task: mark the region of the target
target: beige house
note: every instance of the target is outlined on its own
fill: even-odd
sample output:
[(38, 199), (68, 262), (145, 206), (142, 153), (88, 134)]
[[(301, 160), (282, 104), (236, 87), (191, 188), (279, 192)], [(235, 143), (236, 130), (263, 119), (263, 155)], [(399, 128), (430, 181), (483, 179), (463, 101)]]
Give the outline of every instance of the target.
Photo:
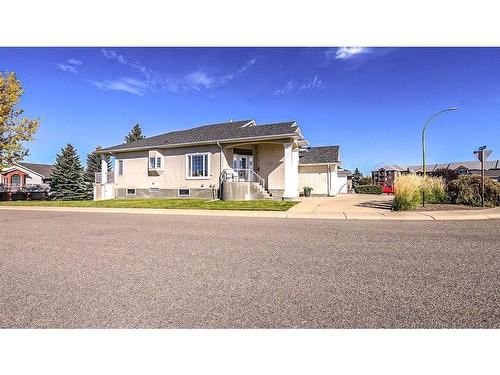
[(128, 143), (102, 149), (103, 163), (106, 155), (114, 156), (114, 171), (97, 174), (94, 190), (94, 199), (164, 197), (218, 198), (234, 200), (275, 198), (296, 199), (305, 184), (312, 186), (317, 194), (334, 195), (340, 183), (337, 179), (338, 155), (338, 145), (310, 149), (298, 125), (294, 122), (257, 125), (254, 120), (246, 120), (200, 126), (192, 129), (171, 132)]

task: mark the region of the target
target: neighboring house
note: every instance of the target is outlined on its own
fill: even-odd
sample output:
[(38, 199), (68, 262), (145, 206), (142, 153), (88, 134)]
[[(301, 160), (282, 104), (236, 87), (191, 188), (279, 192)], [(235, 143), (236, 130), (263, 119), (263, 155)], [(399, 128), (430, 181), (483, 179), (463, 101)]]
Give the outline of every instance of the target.
[[(393, 165), (387, 165), (375, 171), (372, 171), (372, 176), (376, 184), (392, 186), (394, 182), (400, 175), (411, 174), (423, 175), (423, 170), (422, 165), (405, 166)], [(466, 174), (481, 174), (481, 165), (480, 161), (462, 161), (460, 162), (456, 162), (433, 164), (426, 165), (426, 174), (432, 176), (438, 169), (448, 169), (456, 171), (459, 175)], [(485, 176), (500, 182), (500, 160), (491, 160), (489, 161), (485, 161)]]
[(192, 129), (171, 132), (103, 149), (99, 151), (103, 157), (108, 154), (114, 157), (114, 171), (97, 176), (94, 192), (96, 200), (113, 198), (178, 197), (237, 199), (261, 199), (270, 197), (288, 199), (296, 199), (305, 180), (316, 185), (318, 193), (333, 195), (342, 190), (343, 176), (340, 181), (336, 170), (340, 164), (338, 146), (306, 148), (308, 143), (295, 121), (261, 125), (257, 125), (254, 120), (246, 120), (200, 126)]
[(17, 163), (12, 166), (1, 171), (0, 178), (0, 182), (2, 186), (2, 190), (15, 191), (29, 189), (36, 189), (47, 190), (50, 184), (53, 167), (52, 165), (33, 163), (24, 163)]

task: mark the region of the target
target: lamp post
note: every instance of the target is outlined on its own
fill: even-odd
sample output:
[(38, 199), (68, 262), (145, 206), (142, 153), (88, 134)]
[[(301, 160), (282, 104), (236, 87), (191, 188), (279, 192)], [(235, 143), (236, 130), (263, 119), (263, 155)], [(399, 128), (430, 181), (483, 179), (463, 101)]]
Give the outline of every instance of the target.
[[(459, 108), (455, 106), (456, 107), (451, 107), (440, 111), (431, 116), (427, 121), (424, 126), (422, 132), (422, 166), (423, 176), (425, 179), (426, 173), (426, 162), (425, 145), (425, 141), (426, 129), (430, 122), (436, 117), (445, 112), (458, 110)], [(425, 206), (425, 193), (423, 190), (422, 195), (422, 204), (424, 208)]]

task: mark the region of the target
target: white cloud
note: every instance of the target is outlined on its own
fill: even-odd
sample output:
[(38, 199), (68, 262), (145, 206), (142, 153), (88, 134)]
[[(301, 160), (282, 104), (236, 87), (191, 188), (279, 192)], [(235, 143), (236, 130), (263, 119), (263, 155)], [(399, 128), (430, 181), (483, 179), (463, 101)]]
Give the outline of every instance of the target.
[(123, 55), (120, 54), (113, 50), (103, 49), (101, 51), (104, 57), (108, 59), (119, 63), (119, 64), (127, 66), (135, 70), (141, 74), (151, 83), (154, 72), (138, 62), (133, 62), (128, 59)]
[(327, 58), (331, 58), (332, 56), (336, 59), (349, 59), (353, 58), (358, 55), (362, 54), (366, 54), (371, 52), (371, 49), (364, 47), (339, 47), (341, 48), (327, 50), (326, 52)]
[(78, 72), (76, 66), (80, 66), (84, 63), (82, 61), (74, 58), (69, 58), (68, 60), (67, 58), (67, 63), (55, 63), (56, 67), (61, 70), (68, 73), (77, 74)]
[(92, 81), (88, 81), (94, 86), (100, 89), (110, 91), (121, 91), (141, 96), (143, 96), (150, 88), (147, 82), (128, 77), (124, 77), (116, 80)]
[(131, 78), (122, 78), (118, 80), (94, 81), (89, 81), (95, 86), (103, 89), (124, 91), (140, 95), (144, 95), (148, 91), (153, 91), (157, 88), (174, 92), (189, 91), (199, 91), (211, 89), (217, 86), (223, 85), (241, 75), (255, 63), (257, 59), (251, 59), (238, 69), (231, 73), (222, 76), (209, 73), (209, 70), (203, 67), (179, 77), (165, 77), (150, 69), (138, 62), (133, 62), (127, 57), (109, 49), (101, 49), (102, 54), (105, 58), (131, 68), (141, 75), (144, 79), (135, 79), (133, 83)]
[(291, 91), (298, 86), (297, 85), (293, 80), (288, 80), (290, 81), (286, 82), (285, 86), (280, 89), (277, 90), (272, 94), (277, 95), (282, 95)]
[(102, 49), (101, 51), (104, 56), (109, 59), (112, 60), (116, 61), (121, 64), (127, 64), (127, 62), (126, 58), (122, 55), (113, 50)]
[(78, 70), (72, 65), (63, 64), (59, 63), (55, 63), (56, 67), (61, 70), (65, 72), (73, 74), (77, 74), (78, 72)]
[(295, 89), (304, 90), (315, 90), (324, 88), (325, 86), (324, 82), (316, 75), (311, 78), (304, 80), (302, 84), (297, 83), (296, 81), (292, 80), (287, 81), (285, 85), (281, 88), (273, 92), (274, 95), (282, 95), (290, 92)]
[(320, 89), (325, 87), (325, 85), (321, 79), (316, 75), (315, 76), (307, 80), (306, 80), (304, 84), (300, 86), (300, 89), (304, 90), (313, 89)]
[(77, 65), (79, 66), (83, 64), (84, 63), (80, 60), (73, 58), (71, 58), (67, 60), (68, 63), (72, 65)]
[(214, 86), (217, 80), (213, 77), (210, 77), (206, 72), (200, 71), (194, 71), (185, 76), (185, 83), (190, 87), (198, 91), (202, 89), (208, 89)]
[(220, 84), (223, 84), (229, 81), (242, 74), (250, 68), (256, 62), (255, 58), (248, 61), (240, 68), (235, 72), (233, 73), (228, 74), (224, 76), (219, 79)]
[(163, 81), (162, 86), (163, 88), (173, 92), (186, 91), (192, 91), (190, 90), (199, 91), (206, 90), (227, 84), (230, 81), (236, 78), (248, 70), (256, 61), (256, 59), (251, 59), (235, 71), (224, 75), (218, 75), (209, 73), (205, 67), (189, 73), (180, 79), (167, 79)]

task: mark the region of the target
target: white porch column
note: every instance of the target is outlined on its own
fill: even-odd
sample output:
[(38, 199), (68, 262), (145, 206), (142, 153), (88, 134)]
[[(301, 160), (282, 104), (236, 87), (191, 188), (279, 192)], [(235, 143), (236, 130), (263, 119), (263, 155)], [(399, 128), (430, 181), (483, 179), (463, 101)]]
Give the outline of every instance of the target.
[(298, 172), (299, 156), (299, 152), (298, 148), (294, 148), (292, 143), (284, 143), (284, 189), (283, 198), (288, 199), (294, 199), (298, 198), (299, 194), (299, 177)]
[(105, 183), (109, 182), (107, 180), (107, 176), (108, 172), (107, 169), (108, 167), (106, 157), (103, 153), (101, 156), (101, 183), (105, 184)]
[(107, 177), (108, 173), (107, 168), (107, 163), (106, 158), (104, 154), (102, 154), (101, 157), (101, 186), (100, 184), (101, 190), (101, 199), (106, 199), (106, 185), (108, 181)]
[(339, 191), (341, 187), (339, 184), (337, 167), (336, 163), (332, 165), (328, 165), (329, 174), (328, 179), (329, 177), (329, 188), (328, 195), (331, 196), (335, 196)]

